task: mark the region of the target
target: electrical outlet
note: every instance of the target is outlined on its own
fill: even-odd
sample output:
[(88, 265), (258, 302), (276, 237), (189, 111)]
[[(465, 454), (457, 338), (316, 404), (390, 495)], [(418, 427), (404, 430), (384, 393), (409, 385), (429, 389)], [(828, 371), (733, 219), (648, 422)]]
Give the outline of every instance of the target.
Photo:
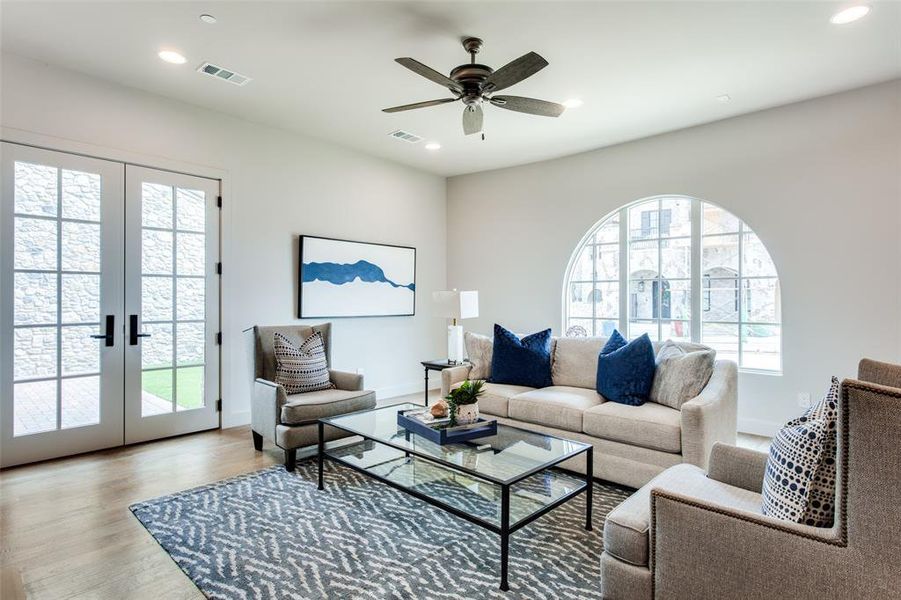
[(799, 392), (797, 396), (798, 401), (798, 405), (802, 408), (811, 408), (811, 397), (809, 392)]

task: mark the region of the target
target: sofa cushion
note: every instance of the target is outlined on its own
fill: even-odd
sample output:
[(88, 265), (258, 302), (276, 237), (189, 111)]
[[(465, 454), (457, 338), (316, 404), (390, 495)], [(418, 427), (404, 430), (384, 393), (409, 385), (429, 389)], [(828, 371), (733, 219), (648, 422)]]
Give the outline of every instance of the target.
[[(500, 417), (508, 417), (508, 402), (511, 397), (534, 390), (535, 388), (524, 386), (520, 386), (505, 384), (485, 383), (483, 387), (484, 392), (479, 398), (479, 412)], [(464, 382), (459, 382), (452, 385), (450, 389), (455, 389), (460, 386)]]
[(551, 376), (551, 330), (547, 329), (521, 338), (498, 324), (495, 323), (490, 382), (533, 387), (546, 387), (552, 385)]
[(614, 509), (607, 515), (603, 531), (604, 551), (622, 561), (639, 566), (648, 566), (648, 558), (651, 491), (656, 487), (718, 504), (724, 507), (760, 514), (760, 494), (722, 483), (707, 477), (699, 467), (685, 463), (671, 467), (653, 479)]
[(469, 332), (464, 332), (464, 340), (467, 356), (471, 365), (471, 370), (468, 377), (471, 379), (480, 379), (484, 380), (489, 378), (491, 374), (491, 368), (493, 344), (493, 340), (489, 337)]
[(281, 408), (281, 424), (288, 425), (297, 425), (314, 422), (320, 418), (333, 416), (376, 407), (375, 393), (371, 391), (350, 391), (334, 389), (323, 390), (287, 396), (287, 401)]
[(551, 386), (516, 395), (509, 400), (509, 417), (522, 421), (577, 432), (582, 432), (583, 421), (582, 417), (585, 410), (600, 404), (605, 401), (595, 390), (569, 386)]
[(583, 431), (589, 435), (651, 449), (675, 453), (681, 452), (681, 411), (651, 402), (638, 406), (633, 406), (610, 402), (587, 409), (583, 417)]
[(644, 334), (621, 346), (624, 341), (616, 330), (607, 342), (598, 358), (596, 390), (609, 401), (632, 405), (640, 405), (648, 399), (651, 389), (656, 366), (653, 346), (648, 335)]
[(671, 340), (667, 340), (656, 353), (656, 368), (650, 395), (650, 400), (679, 410), (683, 404), (695, 397), (704, 389), (713, 372), (716, 352), (712, 349), (688, 352)]
[(598, 356), (607, 338), (601, 337), (574, 337), (572, 338), (558, 338), (553, 354), (552, 373), (553, 385), (558, 386), (570, 386), (588, 388), (595, 388), (597, 371)]

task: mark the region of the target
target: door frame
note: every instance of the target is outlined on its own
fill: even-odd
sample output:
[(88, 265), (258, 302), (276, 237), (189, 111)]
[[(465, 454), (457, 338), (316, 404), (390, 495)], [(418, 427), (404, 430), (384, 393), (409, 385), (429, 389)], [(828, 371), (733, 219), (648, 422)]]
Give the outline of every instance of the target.
[[(230, 198), (231, 186), (230, 172), (224, 168), (114, 147), (8, 126), (0, 126), (0, 142), (87, 158), (148, 168), (209, 179), (218, 180), (220, 197)], [(231, 405), (228, 390), (234, 386), (234, 381), (226, 388), (223, 374), (224, 354), (227, 347), (231, 352), (232, 329), (229, 303), (224, 298), (228, 278), (219, 275), (219, 328), (221, 336), (217, 354), (219, 378), (218, 428), (245, 424), (250, 410), (226, 412), (225, 408)], [(231, 202), (223, 202), (219, 212), (219, 260), (224, 263), (230, 256), (230, 249), (227, 242), (230, 237), (232, 218)], [(17, 462), (8, 464), (3, 458), (0, 468), (24, 463)], [(0, 229), (0, 238), (6, 239), (6, 232)], [(4, 358), (0, 351), (0, 364)], [(5, 284), (0, 280), (0, 288)], [(32, 462), (44, 459), (36, 458)]]

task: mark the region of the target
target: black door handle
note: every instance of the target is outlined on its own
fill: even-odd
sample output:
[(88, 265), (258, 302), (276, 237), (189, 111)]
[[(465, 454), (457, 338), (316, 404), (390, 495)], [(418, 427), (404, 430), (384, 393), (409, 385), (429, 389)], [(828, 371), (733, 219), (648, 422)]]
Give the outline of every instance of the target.
[(138, 315), (134, 314), (129, 316), (129, 345), (137, 345), (138, 341), (138, 338), (144, 338), (151, 337), (151, 334), (147, 333), (138, 333)]
[(101, 339), (105, 340), (105, 346), (110, 347), (114, 346), (115, 320), (115, 315), (106, 315), (105, 320), (105, 333), (91, 335), (90, 337), (94, 339)]

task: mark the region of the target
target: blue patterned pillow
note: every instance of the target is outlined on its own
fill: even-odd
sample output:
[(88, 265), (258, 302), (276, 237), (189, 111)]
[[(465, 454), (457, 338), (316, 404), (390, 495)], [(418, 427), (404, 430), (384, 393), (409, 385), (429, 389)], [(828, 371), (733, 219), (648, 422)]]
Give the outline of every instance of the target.
[(647, 333), (627, 343), (617, 330), (613, 334), (599, 354), (596, 381), (596, 391), (609, 401), (630, 405), (638, 406), (647, 401), (652, 387), (656, 365), (653, 346)]
[(837, 429), (838, 404), (840, 385), (838, 379), (833, 376), (830, 389), (822, 400), (799, 417), (788, 422), (773, 439), (767, 463), (762, 494), (763, 498), (762, 513), (783, 520), (819, 527), (829, 527), (833, 525), (835, 502)]
[(488, 382), (495, 383), (518, 385), (538, 388), (552, 386), (550, 343), (552, 330), (548, 329), (521, 338), (499, 325), (495, 323), (491, 368), (491, 373)]

